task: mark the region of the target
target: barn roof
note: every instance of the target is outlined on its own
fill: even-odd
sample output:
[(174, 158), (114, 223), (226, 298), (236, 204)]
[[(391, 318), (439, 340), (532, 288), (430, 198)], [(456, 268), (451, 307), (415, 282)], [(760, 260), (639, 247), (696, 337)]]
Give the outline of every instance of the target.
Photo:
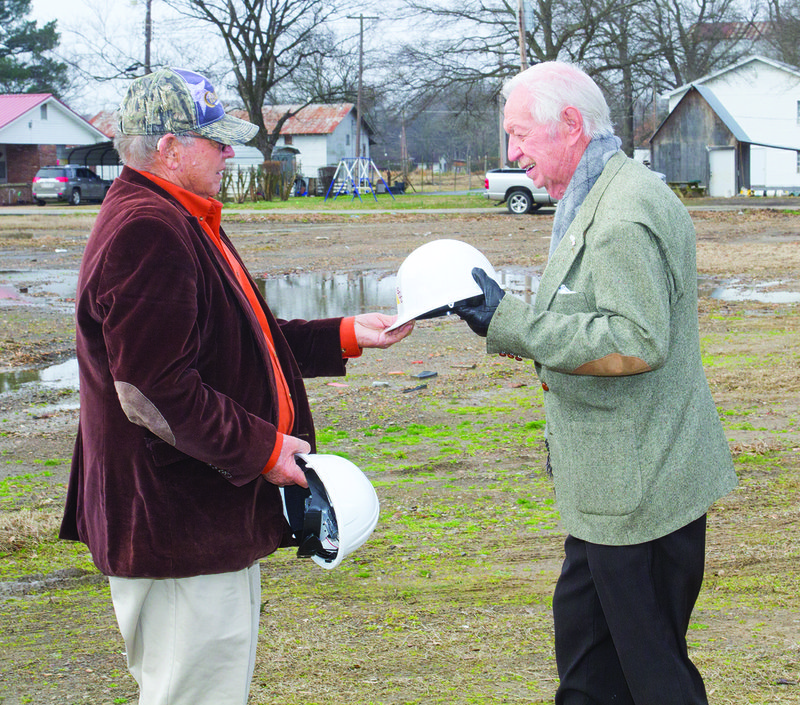
[(702, 84), (698, 85), (693, 84), (692, 88), (698, 91), (716, 114), (739, 142), (751, 143), (752, 141), (745, 131), (713, 92), (712, 90)]
[(778, 143), (770, 133), (768, 124), (763, 130), (752, 133), (745, 130), (731, 114), (722, 102), (710, 88), (701, 84), (690, 84), (688, 89), (673, 110), (661, 124), (651, 138), (651, 143), (672, 116), (678, 113), (681, 105), (692, 92), (696, 91), (706, 102), (712, 110), (728, 129), (738, 142), (777, 149), (798, 150), (800, 145), (796, 144)]
[(666, 97), (676, 96), (681, 93), (686, 91), (692, 86), (697, 86), (708, 82), (727, 73), (734, 72), (749, 64), (758, 63), (762, 63), (773, 67), (794, 75), (800, 77), (800, 72), (797, 67), (792, 66), (760, 55), (751, 55), (721, 69), (698, 78), (691, 82), (675, 88), (663, 94)]

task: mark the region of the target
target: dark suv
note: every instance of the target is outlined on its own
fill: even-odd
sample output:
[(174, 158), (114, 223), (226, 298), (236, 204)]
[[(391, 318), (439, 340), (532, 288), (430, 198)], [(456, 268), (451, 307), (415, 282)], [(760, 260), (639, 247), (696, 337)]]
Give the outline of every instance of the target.
[(32, 181), (32, 192), (34, 200), (38, 205), (42, 206), (49, 201), (66, 201), (73, 205), (78, 205), (87, 200), (97, 200), (102, 202), (111, 184), (110, 180), (105, 180), (89, 169), (81, 166), (67, 165), (63, 166), (49, 166), (40, 168)]

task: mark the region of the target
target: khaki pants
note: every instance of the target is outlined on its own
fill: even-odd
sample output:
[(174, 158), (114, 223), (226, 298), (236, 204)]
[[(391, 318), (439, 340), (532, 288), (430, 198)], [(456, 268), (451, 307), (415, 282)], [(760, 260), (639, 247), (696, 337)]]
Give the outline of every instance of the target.
[(236, 572), (176, 579), (110, 578), (112, 600), (126, 648), (128, 668), (140, 687), (139, 705), (246, 705), (255, 663), (260, 607), (260, 566), (257, 562), (249, 568)]

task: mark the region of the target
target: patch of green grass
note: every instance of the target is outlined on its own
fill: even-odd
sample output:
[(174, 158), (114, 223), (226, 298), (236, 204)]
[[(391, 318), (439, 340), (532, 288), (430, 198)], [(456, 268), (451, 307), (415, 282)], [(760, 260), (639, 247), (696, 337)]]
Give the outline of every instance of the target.
[[(52, 471), (47, 470), (37, 473), (26, 473), (7, 477), (0, 480), (0, 509), (10, 509), (24, 499), (36, 494), (41, 493), (49, 488), (50, 484), (47, 480), (52, 476)], [(16, 462), (23, 462), (18, 460)]]
[[(279, 200), (251, 202), (240, 204), (225, 202), (225, 220), (235, 219), (236, 210), (278, 211), (287, 210), (304, 210), (310, 214), (322, 212), (340, 212), (345, 214), (349, 211), (376, 210), (391, 210), (396, 211), (411, 210), (481, 208), (487, 208), (487, 200), (479, 193), (463, 195), (443, 195), (427, 194), (423, 193), (396, 194), (394, 198), (388, 194), (377, 194), (377, 199), (371, 195), (363, 196), (361, 200), (344, 194), (335, 199), (330, 198), (326, 200), (322, 197), (293, 197), (284, 202)], [(425, 186), (433, 192), (434, 187)]]

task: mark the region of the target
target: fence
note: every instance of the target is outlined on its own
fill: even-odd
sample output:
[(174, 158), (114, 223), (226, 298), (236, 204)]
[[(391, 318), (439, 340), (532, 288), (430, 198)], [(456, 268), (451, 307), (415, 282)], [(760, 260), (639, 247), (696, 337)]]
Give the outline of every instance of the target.
[(0, 205), (29, 204), (33, 202), (32, 191), (32, 187), (30, 183), (11, 183), (7, 184), (0, 184)]
[(226, 169), (223, 175), (218, 200), (239, 203), (247, 201), (255, 202), (260, 200), (271, 201), (276, 199), (287, 200), (291, 194), (294, 185), (295, 175), (288, 172), (280, 161), (268, 161), (256, 167)]

